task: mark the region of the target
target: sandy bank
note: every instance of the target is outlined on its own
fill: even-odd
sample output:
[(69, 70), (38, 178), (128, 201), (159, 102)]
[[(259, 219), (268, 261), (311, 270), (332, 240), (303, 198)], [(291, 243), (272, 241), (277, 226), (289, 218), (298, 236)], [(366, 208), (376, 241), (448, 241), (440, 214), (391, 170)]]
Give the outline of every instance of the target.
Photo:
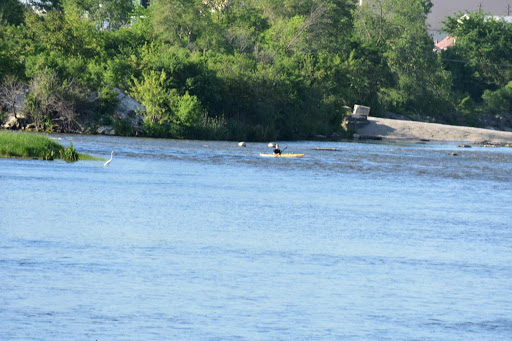
[(496, 130), (446, 125), (440, 124), (388, 119), (373, 117), (368, 118), (369, 123), (365, 127), (358, 129), (357, 133), (362, 136), (381, 137), (388, 140), (419, 140), (442, 141), (450, 141), (479, 143), (485, 141), (496, 143), (512, 143), (512, 132), (494, 131)]

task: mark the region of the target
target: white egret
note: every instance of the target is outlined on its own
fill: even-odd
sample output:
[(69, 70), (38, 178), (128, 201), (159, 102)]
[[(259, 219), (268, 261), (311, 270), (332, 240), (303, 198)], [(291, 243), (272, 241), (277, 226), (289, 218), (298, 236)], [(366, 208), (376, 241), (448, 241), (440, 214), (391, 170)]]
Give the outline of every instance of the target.
[(113, 156), (113, 150), (111, 153), (111, 156), (109, 160), (105, 162), (104, 166), (108, 166), (112, 160)]

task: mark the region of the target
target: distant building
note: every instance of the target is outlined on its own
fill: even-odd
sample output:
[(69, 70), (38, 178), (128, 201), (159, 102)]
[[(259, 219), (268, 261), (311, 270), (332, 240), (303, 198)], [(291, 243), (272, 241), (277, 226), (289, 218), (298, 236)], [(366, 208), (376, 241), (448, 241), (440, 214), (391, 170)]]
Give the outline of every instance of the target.
[(512, 14), (512, 0), (507, 1), (501, 0), (432, 0), (433, 6), (430, 13), (427, 18), (427, 22), (429, 29), (429, 33), (433, 38), (434, 42), (440, 42), (447, 37), (447, 33), (443, 32), (442, 29), (445, 21), (447, 17), (453, 17), (458, 15), (462, 12), (467, 13), (478, 11), (480, 11), (504, 18)]
[(490, 16), (486, 17), (487, 20), (491, 19), (491, 18), (495, 20), (503, 20), (507, 23), (512, 24), (512, 16)]
[(448, 36), (443, 39), (444, 40), (438, 41), (437, 40), (435, 44), (434, 45), (434, 51), (439, 52), (440, 52), (447, 49), (447, 48), (452, 46), (455, 44), (456, 40), (456, 38), (451, 36)]
[(445, 21), (448, 16), (452, 17), (457, 15), (461, 12), (468, 13), (477, 11), (503, 17), (512, 15), (512, 1), (496, 0), (452, 0), (448, 1), (444, 0), (432, 0), (433, 6), (427, 19), (427, 23), (432, 31), (440, 31), (443, 26), (443, 21)]
[[(443, 37), (445, 38), (441, 40), (435, 40), (434, 49), (435, 52), (440, 52), (445, 50), (449, 47), (453, 46), (456, 42), (456, 37), (448, 36)], [(507, 23), (512, 24), (512, 16), (485, 16), (484, 21), (494, 20), (498, 21), (503, 20)], [(469, 19), (471, 17), (467, 14), (464, 14), (456, 21), (460, 24), (464, 24), (465, 20)]]

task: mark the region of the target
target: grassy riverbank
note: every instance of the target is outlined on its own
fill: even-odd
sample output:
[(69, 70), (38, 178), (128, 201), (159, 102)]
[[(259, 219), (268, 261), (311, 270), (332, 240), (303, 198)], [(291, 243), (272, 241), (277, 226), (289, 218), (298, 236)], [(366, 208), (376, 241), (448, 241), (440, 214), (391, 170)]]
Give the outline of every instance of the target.
[(66, 147), (46, 136), (26, 133), (18, 133), (6, 131), (0, 131), (0, 157), (7, 158), (21, 158), (47, 160), (62, 159), (68, 162), (72, 162), (80, 160), (105, 160), (85, 154), (81, 154), (76, 151), (73, 145)]

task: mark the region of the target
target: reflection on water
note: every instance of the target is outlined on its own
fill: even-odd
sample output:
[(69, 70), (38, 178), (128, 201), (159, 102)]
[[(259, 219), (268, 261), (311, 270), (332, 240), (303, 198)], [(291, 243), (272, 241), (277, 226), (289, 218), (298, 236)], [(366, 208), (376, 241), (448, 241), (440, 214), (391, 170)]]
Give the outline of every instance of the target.
[[(111, 149), (115, 152), (111, 167), (103, 167), (103, 162), (72, 162), (0, 159), (0, 288), (0, 335), (7, 340), (36, 340), (289, 339), (349, 339), (486, 340), (507, 339), (512, 333), (512, 233), (511, 229), (512, 213), (512, 149), (459, 148), (454, 144), (383, 144), (307, 142), (279, 143), (290, 152), (307, 153), (302, 159), (259, 158), (259, 153), (268, 150), (265, 143), (248, 143), (245, 149), (232, 142), (193, 141), (62, 135), (63, 143), (73, 142), (78, 151), (109, 158)], [(336, 149), (336, 151), (314, 150), (319, 147)]]

